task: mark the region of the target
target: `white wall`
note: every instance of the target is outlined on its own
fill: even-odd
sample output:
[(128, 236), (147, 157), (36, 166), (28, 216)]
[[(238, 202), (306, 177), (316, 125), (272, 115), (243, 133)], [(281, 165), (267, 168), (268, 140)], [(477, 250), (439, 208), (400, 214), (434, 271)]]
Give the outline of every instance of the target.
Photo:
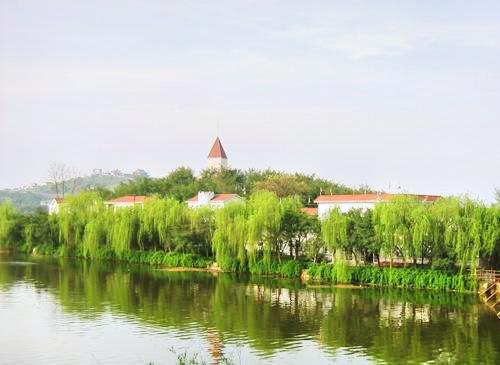
[(225, 158), (208, 158), (207, 167), (209, 169), (218, 169), (227, 168), (228, 166), (228, 160)]
[(119, 209), (126, 208), (130, 208), (136, 206), (136, 205), (139, 206), (143, 207), (144, 203), (142, 202), (121, 202), (119, 203), (112, 203), (106, 204), (111, 207), (112, 207), (114, 212)]
[(187, 204), (189, 208), (195, 208), (209, 205), (210, 207), (215, 209), (224, 207), (226, 204), (242, 200), (240, 199), (242, 198), (238, 197), (231, 198), (233, 199), (223, 201), (219, 201), (204, 203), (200, 202), (200, 200), (198, 197), (198, 201), (187, 201)]
[(55, 199), (53, 199), (48, 205), (48, 214), (50, 215), (54, 214), (58, 214), (59, 212), (59, 205)]
[(332, 203), (326, 202), (319, 202), (318, 205), (318, 215), (320, 219), (326, 217), (331, 210), (335, 208), (339, 209), (341, 213), (346, 213), (351, 210), (355, 209), (359, 209), (364, 210), (371, 209), (375, 206), (376, 202), (338, 202)]

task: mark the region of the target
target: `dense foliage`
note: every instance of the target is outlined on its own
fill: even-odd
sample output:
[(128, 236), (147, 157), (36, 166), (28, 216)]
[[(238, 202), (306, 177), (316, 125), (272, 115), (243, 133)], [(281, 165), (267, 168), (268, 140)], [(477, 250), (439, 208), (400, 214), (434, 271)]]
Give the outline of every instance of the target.
[(450, 290), (461, 291), (471, 291), (475, 288), (475, 283), (472, 277), (458, 272), (416, 268), (391, 268), (371, 266), (347, 266), (340, 261), (332, 265), (328, 264), (314, 264), (309, 268), (308, 273), (315, 280), (344, 284), (349, 284), (353, 283), (367, 285), (389, 287), (419, 289)]
[(410, 197), (399, 197), (388, 204), (378, 204), (373, 213), (373, 220), (377, 241), (382, 252), (391, 258), (398, 256), (423, 263), (426, 261), (432, 264), (433, 260), (440, 260), (447, 259), (459, 265), (462, 270), (469, 266), (473, 271), (477, 266), (479, 258), (488, 259), (493, 257), (500, 252), (500, 208), (497, 204), (489, 207), (471, 200), (454, 198), (440, 199), (431, 204), (422, 203)]
[(115, 196), (130, 195), (150, 195), (155, 194), (162, 197), (171, 197), (183, 201), (193, 196), (199, 191), (213, 191), (217, 193), (236, 193), (247, 198), (257, 191), (270, 191), (280, 197), (298, 196), (305, 203), (311, 203), (319, 194), (346, 194), (367, 191), (367, 187), (362, 187), (355, 189), (310, 175), (296, 173), (292, 174), (271, 170), (251, 170), (243, 171), (236, 169), (224, 169), (220, 171), (212, 169), (204, 170), (199, 178), (195, 177), (194, 171), (184, 166), (173, 171), (163, 178), (154, 178), (144, 177), (120, 184), (113, 193)]
[[(106, 206), (98, 192), (86, 192), (66, 198), (57, 215), (49, 216), (41, 212), (25, 215), (17, 213), (8, 202), (0, 206), (0, 244), (18, 248), (27, 252), (35, 251), (66, 256), (78, 256), (92, 259), (105, 258), (148, 263), (160, 266), (176, 266), (205, 267), (214, 261), (222, 270), (297, 277), (308, 263), (319, 263), (309, 269), (312, 277), (329, 278), (333, 282), (374, 282), (381, 285), (387, 282), (377, 268), (370, 268), (369, 274), (354, 270), (348, 265), (376, 263), (380, 266), (422, 267), (456, 275), (466, 275), (469, 269), (473, 273), (480, 261), (489, 266), (496, 265), (500, 256), (500, 209), (498, 205), (489, 206), (467, 199), (447, 198), (431, 203), (422, 203), (410, 197), (399, 197), (390, 202), (377, 205), (373, 211), (352, 211), (344, 215), (334, 209), (322, 221), (301, 211), (302, 204), (299, 197), (280, 197), (272, 191), (255, 191), (246, 201), (230, 204), (220, 209), (191, 209), (177, 199), (153, 197), (140, 207), (114, 210)], [(423, 280), (424, 285), (435, 287), (434, 283), (443, 279), (430, 278), (422, 271), (388, 271), (403, 277), (389, 280), (389, 285), (405, 286), (406, 280)], [(450, 283), (436, 285), (452, 289), (469, 288), (455, 279)]]

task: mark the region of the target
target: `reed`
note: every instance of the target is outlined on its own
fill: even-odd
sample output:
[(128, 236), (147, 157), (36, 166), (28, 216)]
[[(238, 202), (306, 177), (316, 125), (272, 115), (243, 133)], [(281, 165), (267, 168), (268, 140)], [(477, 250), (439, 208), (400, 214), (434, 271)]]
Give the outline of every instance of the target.
[(333, 264), (324, 264), (313, 264), (308, 269), (308, 274), (312, 279), (335, 284), (340, 283), (349, 283), (380, 287), (386, 287), (410, 289), (419, 289), (446, 290), (464, 292), (474, 291), (476, 283), (472, 276), (456, 271), (442, 271), (430, 269), (412, 268), (399, 268), (364, 266), (347, 266), (341, 263)]

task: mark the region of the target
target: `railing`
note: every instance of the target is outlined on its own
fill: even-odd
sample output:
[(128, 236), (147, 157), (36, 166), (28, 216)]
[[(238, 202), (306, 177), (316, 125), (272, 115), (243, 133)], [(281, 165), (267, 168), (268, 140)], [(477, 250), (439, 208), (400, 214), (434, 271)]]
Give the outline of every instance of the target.
[(490, 309), (496, 313), (497, 317), (500, 318), (500, 312), (497, 308), (500, 304), (500, 299), (498, 299), (498, 295), (497, 284), (500, 283), (500, 271), (496, 270), (491, 270), (479, 269), (476, 274), (477, 280), (486, 282), (486, 287), (478, 294), (486, 306)]
[(487, 269), (478, 269), (476, 275), (478, 280), (482, 281), (491, 282), (500, 282), (500, 272), (499, 270)]

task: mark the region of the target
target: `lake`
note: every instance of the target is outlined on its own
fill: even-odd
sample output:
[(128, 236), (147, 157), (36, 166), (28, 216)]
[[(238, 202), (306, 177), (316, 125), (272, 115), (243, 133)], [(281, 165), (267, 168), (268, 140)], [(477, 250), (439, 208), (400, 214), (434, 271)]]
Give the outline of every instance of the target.
[(475, 295), (421, 291), (410, 291), (382, 289), (338, 288), (305, 286), (298, 281), (208, 273), (166, 272), (135, 266), (66, 260), (17, 259), (0, 255), (0, 364), (175, 364), (177, 355), (198, 353), (198, 358), (209, 363), (222, 357), (230, 358), (234, 364), (330, 364), (417, 363), (500, 364), (500, 321), (479, 302)]

